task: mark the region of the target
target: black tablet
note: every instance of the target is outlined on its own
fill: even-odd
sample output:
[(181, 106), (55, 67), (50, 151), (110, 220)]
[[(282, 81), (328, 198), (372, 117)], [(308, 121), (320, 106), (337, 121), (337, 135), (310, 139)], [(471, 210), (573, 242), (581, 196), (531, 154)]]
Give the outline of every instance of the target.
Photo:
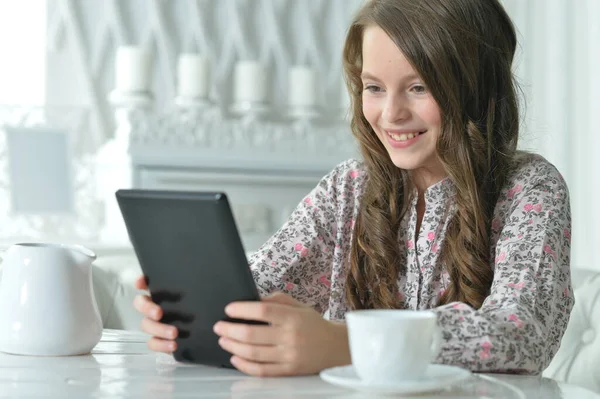
[[(148, 281), (148, 286), (152, 299), (163, 308), (164, 316), (160, 321), (178, 327), (177, 349), (174, 356), (178, 361), (233, 368), (229, 360), (231, 355), (218, 345), (218, 337), (213, 331), (214, 324), (220, 320), (243, 322), (228, 318), (224, 312), (225, 306), (234, 301), (260, 300), (226, 194), (216, 192), (191, 192), (148, 190), (118, 190), (116, 196), (129, 236), (142, 270)], [(253, 321), (242, 320), (247, 324)]]

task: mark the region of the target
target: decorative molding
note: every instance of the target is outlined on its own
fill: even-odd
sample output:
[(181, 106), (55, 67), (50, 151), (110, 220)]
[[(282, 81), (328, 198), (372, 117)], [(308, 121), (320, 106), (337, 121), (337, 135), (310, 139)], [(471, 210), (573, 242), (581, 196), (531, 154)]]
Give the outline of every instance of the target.
[(172, 147), (192, 148), (228, 152), (237, 150), (244, 151), (255, 151), (262, 156), (266, 154), (302, 154), (310, 158), (326, 155), (336, 157), (341, 161), (354, 155), (356, 151), (356, 144), (348, 126), (342, 123), (327, 123), (321, 124), (308, 120), (291, 121), (286, 123), (255, 118), (241, 119), (223, 119), (218, 112), (204, 112), (191, 109), (180, 109), (166, 114), (153, 114), (139, 110), (129, 113), (130, 142), (132, 146), (142, 147), (146, 145), (150, 146), (165, 145)]

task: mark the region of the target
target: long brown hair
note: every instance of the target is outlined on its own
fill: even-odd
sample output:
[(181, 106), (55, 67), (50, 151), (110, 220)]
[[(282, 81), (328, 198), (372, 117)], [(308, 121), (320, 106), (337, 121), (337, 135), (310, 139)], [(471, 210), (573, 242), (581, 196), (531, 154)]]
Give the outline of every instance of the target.
[(349, 271), (346, 283), (346, 298), (351, 308), (395, 308), (400, 305), (397, 297), (399, 272), (405, 272), (405, 265), (401, 264), (398, 238), (400, 223), (406, 212), (411, 184), (408, 173), (396, 167), (362, 112), (362, 47), (363, 33), (366, 27), (376, 25), (386, 32), (420, 75), (440, 108), (442, 119), (442, 131), (437, 143), (437, 155), (456, 188), (455, 202), (456, 211), (449, 224), (440, 260), (450, 275), (450, 284), (438, 304), (460, 301), (479, 309), (489, 292), (493, 278), (491, 263), (490, 239), (491, 221), (499, 193), (505, 183), (515, 156), (519, 129), (518, 101), (515, 81), (511, 67), (517, 43), (514, 26), (498, 0), (370, 0), (360, 9), (348, 31), (343, 54), (344, 71), (351, 98), (353, 114), (350, 128), (359, 141), (367, 172), (367, 179), (352, 240)]

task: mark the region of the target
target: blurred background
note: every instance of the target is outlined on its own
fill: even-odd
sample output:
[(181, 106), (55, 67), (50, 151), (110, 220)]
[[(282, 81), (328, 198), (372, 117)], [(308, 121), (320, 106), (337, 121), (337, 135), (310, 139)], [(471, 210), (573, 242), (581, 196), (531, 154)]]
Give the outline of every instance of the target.
[[(347, 99), (342, 86), (340, 54), (347, 24), (363, 0), (0, 0), (0, 240), (6, 244), (22, 239), (80, 241), (96, 248), (129, 246), (113, 198), (114, 189), (128, 187), (192, 189), (221, 189), (231, 191), (237, 217), (247, 250), (253, 250), (281, 224), (304, 194), (334, 165), (356, 154), (345, 114)], [(597, 22), (600, 11), (599, 0), (503, 0), (518, 29), (520, 44), (514, 69), (523, 90), (522, 147), (545, 155), (562, 172), (570, 189), (573, 218), (572, 267), (600, 269), (594, 246), (600, 244), (600, 177), (599, 135), (596, 122), (600, 109), (600, 28)], [(50, 131), (62, 139), (41, 141)]]

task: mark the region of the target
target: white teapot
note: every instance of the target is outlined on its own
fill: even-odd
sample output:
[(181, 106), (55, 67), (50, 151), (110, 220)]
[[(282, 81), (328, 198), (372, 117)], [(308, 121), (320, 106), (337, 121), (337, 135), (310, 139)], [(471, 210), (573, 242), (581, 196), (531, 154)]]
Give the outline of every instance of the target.
[(0, 351), (13, 354), (45, 356), (60, 356), (86, 354), (99, 342), (102, 334), (102, 322), (93, 291), (91, 265), (97, 256), (90, 249), (77, 245), (71, 245), (36, 243), (22, 243), (11, 246), (2, 256), (3, 277), (0, 281)]

